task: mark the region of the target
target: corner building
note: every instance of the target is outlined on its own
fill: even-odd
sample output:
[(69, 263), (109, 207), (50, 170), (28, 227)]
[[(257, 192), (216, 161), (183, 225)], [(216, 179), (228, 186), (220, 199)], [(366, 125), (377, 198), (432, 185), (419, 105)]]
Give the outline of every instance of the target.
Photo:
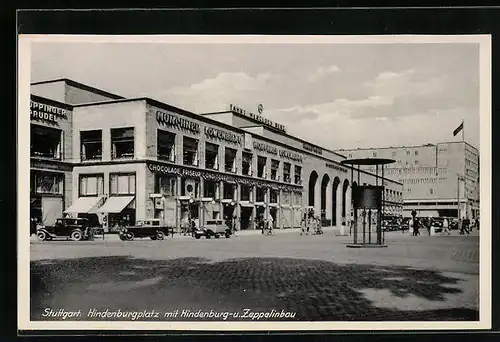
[[(94, 216), (106, 226), (112, 227), (119, 221), (134, 225), (137, 220), (159, 218), (165, 224), (180, 227), (190, 216), (202, 224), (209, 220), (236, 216), (238, 229), (255, 229), (255, 218), (260, 215), (272, 216), (277, 228), (299, 227), (302, 215), (307, 207), (313, 207), (326, 226), (344, 226), (351, 215), (351, 178), (362, 184), (376, 184), (375, 175), (367, 171), (354, 170), (339, 163), (346, 157), (287, 134), (285, 127), (264, 117), (231, 105), (228, 110), (214, 113), (195, 114), (149, 98), (128, 99), (68, 80), (55, 80), (32, 85), (32, 92), (43, 93), (47, 102), (55, 98), (62, 100), (61, 87), (55, 87), (53, 83), (63, 83), (72, 85), (71, 103), (60, 103), (72, 118), (60, 132), (68, 137), (62, 145), (67, 153), (65, 168), (67, 198), (63, 203), (64, 212), (81, 216)], [(386, 213), (398, 216), (402, 211), (402, 184), (385, 178), (386, 194)], [(83, 93), (80, 100), (77, 95), (79, 88)], [(96, 92), (94, 99), (87, 93)]]

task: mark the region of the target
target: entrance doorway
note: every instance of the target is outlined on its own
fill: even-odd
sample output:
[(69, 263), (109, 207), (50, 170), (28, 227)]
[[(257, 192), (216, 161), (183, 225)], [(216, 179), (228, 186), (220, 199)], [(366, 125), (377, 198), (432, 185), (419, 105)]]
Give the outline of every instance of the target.
[(252, 218), (253, 208), (251, 207), (242, 207), (241, 210), (241, 221), (240, 219), (241, 225), (241, 230), (246, 230), (253, 229), (253, 225)]
[(270, 210), (270, 216), (272, 217), (273, 221), (274, 227), (278, 227), (279, 225), (277, 221), (277, 208), (273, 207), (271, 207)]

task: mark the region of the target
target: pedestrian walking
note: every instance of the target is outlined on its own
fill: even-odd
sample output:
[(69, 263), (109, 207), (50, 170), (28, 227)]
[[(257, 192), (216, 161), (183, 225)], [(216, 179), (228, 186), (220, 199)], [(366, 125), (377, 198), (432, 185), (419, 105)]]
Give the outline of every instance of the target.
[(302, 215), (300, 226), (301, 224), (301, 231), (300, 235), (302, 235), (306, 234), (307, 218), (307, 213), (303, 212), (305, 213)]
[(430, 236), (431, 236), (432, 219), (431, 217), (428, 217), (426, 221), (425, 219), (425, 225), (427, 229), (429, 237)]
[(237, 233), (237, 226), (238, 218), (235, 214), (232, 218), (231, 223), (231, 230), (234, 236), (237, 236), (236, 231)]
[(419, 228), (422, 223), (420, 219), (414, 218), (413, 221), (413, 235), (415, 236), (419, 236), (420, 234)]
[(464, 218), (462, 221), (462, 224), (460, 228), (460, 235), (465, 235), (466, 232), (468, 236), (470, 232), (468, 228), (469, 222), (470, 222), (468, 218)]
[(449, 227), (449, 222), (446, 217), (445, 219), (444, 217), (443, 224), (443, 231), (442, 233), (443, 235), (446, 234), (449, 236), (451, 233)]

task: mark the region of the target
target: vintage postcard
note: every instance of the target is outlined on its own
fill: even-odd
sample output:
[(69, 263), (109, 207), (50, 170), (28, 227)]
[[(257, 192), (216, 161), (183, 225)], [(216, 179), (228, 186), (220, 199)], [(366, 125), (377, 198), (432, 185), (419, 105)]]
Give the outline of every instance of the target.
[(491, 327), (491, 41), (490, 35), (420, 36), (109, 36), (19, 35), (18, 165), (19, 175), (18, 220), (19, 330), (328, 330), (487, 329)]

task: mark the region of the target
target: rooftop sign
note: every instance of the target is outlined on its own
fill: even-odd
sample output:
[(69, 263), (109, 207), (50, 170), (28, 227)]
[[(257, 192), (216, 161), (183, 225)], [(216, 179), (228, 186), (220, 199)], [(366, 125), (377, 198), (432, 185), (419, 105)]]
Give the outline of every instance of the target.
[[(250, 112), (243, 109), (232, 104), (229, 105), (229, 110), (236, 113), (240, 114), (258, 121), (268, 126), (278, 130), (284, 133), (286, 133), (286, 129), (284, 125), (272, 121), (266, 118), (261, 115)], [(259, 107), (260, 110), (263, 110), (263, 107)]]

